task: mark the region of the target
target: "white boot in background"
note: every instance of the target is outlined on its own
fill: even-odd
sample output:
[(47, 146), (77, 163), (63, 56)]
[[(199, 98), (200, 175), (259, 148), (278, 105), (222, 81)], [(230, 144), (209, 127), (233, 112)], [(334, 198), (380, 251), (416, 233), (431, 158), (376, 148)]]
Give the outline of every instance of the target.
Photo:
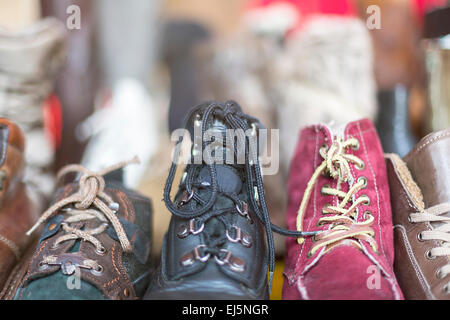
[(150, 160), (157, 153), (159, 141), (159, 120), (158, 111), (148, 93), (147, 89), (137, 80), (130, 78), (126, 78), (117, 82), (113, 89), (111, 101), (97, 111), (77, 127), (77, 135), (82, 141), (91, 138), (85, 150), (82, 161), (82, 165), (94, 171), (98, 170), (124, 160), (128, 160), (134, 156), (138, 156), (142, 164), (129, 166), (124, 169), (124, 181), (126, 186), (130, 188), (137, 188)]

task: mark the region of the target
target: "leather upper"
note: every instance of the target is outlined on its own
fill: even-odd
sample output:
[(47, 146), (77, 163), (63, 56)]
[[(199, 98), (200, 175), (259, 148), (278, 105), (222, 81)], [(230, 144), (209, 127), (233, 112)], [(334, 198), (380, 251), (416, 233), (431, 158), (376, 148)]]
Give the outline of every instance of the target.
[[(69, 240), (56, 245), (57, 238), (65, 234), (61, 224), (68, 214), (63, 208), (47, 222), (33, 253), (22, 261), (21, 265), (9, 280), (17, 285), (5, 298), (12, 299), (116, 299), (123, 300), (141, 298), (147, 286), (151, 272), (150, 252), (151, 248), (151, 205), (149, 199), (133, 191), (124, 188), (122, 184), (113, 180), (107, 180), (105, 191), (118, 205), (117, 215), (132, 246), (132, 252), (128, 253), (122, 249), (114, 229), (110, 226), (103, 232), (95, 236), (102, 244), (106, 250), (102, 252), (97, 251), (91, 243), (77, 240)], [(72, 265), (78, 268), (83, 285), (82, 290), (69, 290), (65, 285), (67, 278), (73, 274)], [(59, 189), (55, 194), (54, 203), (77, 192), (77, 183), (70, 183)], [(102, 267), (98, 270), (90, 269), (83, 267), (86, 260), (94, 260)], [(86, 229), (94, 227), (99, 221), (92, 220), (83, 223)], [(39, 289), (49, 285), (55, 281), (59, 283), (51, 286), (55, 289), (44, 292)], [(56, 257), (53, 263), (42, 263), (50, 256)]]
[[(374, 127), (368, 118), (348, 123), (340, 132), (334, 132), (324, 124), (307, 127), (301, 131), (296, 151), (291, 165), (288, 186), (289, 193), (287, 223), (289, 229), (296, 230), (299, 208), (311, 177), (324, 160), (318, 151), (322, 148), (329, 148), (339, 135), (345, 140), (356, 138), (359, 147), (349, 147), (344, 152), (363, 161), (363, 167), (349, 162), (351, 178), (347, 183), (342, 183), (340, 191), (346, 192), (361, 179), (365, 179), (366, 185), (352, 197), (353, 201), (365, 195), (369, 200), (359, 205), (354, 219), (361, 224), (372, 215), (373, 221), (370, 227), (372, 231), (372, 239), (376, 241), (377, 250), (371, 247), (370, 242), (351, 237), (323, 247), (312, 253), (312, 249), (317, 243), (314, 237), (305, 238), (304, 242), (299, 244), (296, 239), (286, 239), (287, 250), (285, 274), (285, 281), (283, 287), (283, 299), (402, 299), (402, 294), (396, 280), (393, 269), (393, 257), (394, 251), (391, 213), (388, 183), (381, 145)], [(337, 196), (323, 194), (323, 188), (338, 188), (337, 181), (326, 172), (318, 175), (317, 181), (312, 190), (303, 219), (302, 231), (330, 230), (330, 224), (318, 225), (319, 220), (329, 216), (322, 210), (341, 201)], [(378, 272), (379, 278), (378, 285), (371, 289), (367, 284), (371, 272)]]
[(34, 224), (38, 217), (37, 207), (30, 199), (22, 182), (22, 178), (24, 167), (24, 137), (18, 126), (6, 119), (0, 118), (0, 291), (14, 265), (22, 255), (24, 251), (34, 238), (25, 236), (25, 232)]
[[(209, 221), (204, 224), (195, 219), (184, 219), (173, 216), (164, 240), (161, 259), (161, 264), (146, 296), (149, 299), (183, 299), (187, 293), (191, 299), (262, 299), (267, 297), (266, 267), (266, 244), (262, 226), (252, 212), (247, 209), (250, 218), (244, 217), (236, 212), (227, 214), (227, 219), (233, 226), (231, 230), (225, 231), (219, 221)], [(248, 206), (248, 197), (243, 181), (238, 171), (230, 166), (217, 166), (218, 181), (221, 190), (236, 194), (241, 198), (243, 206)], [(243, 241), (228, 241), (221, 248), (223, 255), (219, 257), (210, 255), (206, 262), (196, 258), (196, 247), (200, 256), (205, 256), (202, 246), (205, 246), (205, 233), (198, 231), (207, 228), (211, 233), (218, 232), (223, 233), (227, 231), (231, 239), (239, 239), (238, 231)], [(214, 209), (234, 207), (233, 202), (225, 197), (219, 196)], [(211, 182), (207, 168), (203, 167), (198, 170), (198, 182)], [(179, 192), (175, 198), (178, 205), (186, 196), (185, 192)], [(207, 191), (199, 194), (205, 201), (209, 198), (211, 192)], [(193, 210), (193, 201), (185, 204), (186, 210)], [(229, 263), (218, 263), (216, 259), (225, 260), (229, 252)], [(186, 228), (191, 229), (186, 236), (183, 232)]]
[(422, 139), (404, 158), (404, 162), (394, 155), (388, 156), (387, 163), (391, 194), (396, 248), (395, 255), (395, 268), (398, 279), (406, 299), (448, 300), (450, 296), (444, 288), (450, 280), (450, 274), (443, 277), (439, 275), (440, 268), (449, 263), (448, 257), (439, 256), (431, 258), (426, 254), (433, 248), (441, 245), (439, 240), (421, 240), (421, 232), (432, 230), (436, 223), (428, 222), (411, 222), (410, 214), (426, 211), (430, 207), (450, 200), (450, 194), (448, 178), (450, 171), (450, 163), (447, 158), (450, 150), (450, 130), (446, 129), (429, 135)]

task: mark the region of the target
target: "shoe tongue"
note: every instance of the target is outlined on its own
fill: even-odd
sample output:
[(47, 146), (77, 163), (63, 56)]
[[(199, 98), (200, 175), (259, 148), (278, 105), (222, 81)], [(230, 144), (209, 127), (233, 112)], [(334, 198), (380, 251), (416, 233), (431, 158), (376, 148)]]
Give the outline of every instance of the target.
[[(231, 166), (227, 165), (216, 165), (217, 181), (219, 188), (225, 192), (230, 193), (234, 193), (239, 194), (242, 189), (242, 181), (236, 169)], [(206, 183), (211, 183), (211, 178), (209, 168), (205, 165), (200, 171), (198, 176), (199, 182)]]
[(449, 157), (450, 151), (450, 129), (431, 134), (424, 138), (404, 159), (416, 182), (422, 191), (425, 205), (427, 207), (433, 206), (445, 202), (450, 202), (450, 179), (448, 178), (450, 174), (450, 161)]

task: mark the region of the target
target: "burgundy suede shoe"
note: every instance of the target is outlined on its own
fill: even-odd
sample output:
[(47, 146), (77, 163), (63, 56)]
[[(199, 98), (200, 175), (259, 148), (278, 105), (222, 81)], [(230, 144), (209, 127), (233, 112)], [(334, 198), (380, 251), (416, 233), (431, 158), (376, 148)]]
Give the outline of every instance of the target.
[(393, 271), (393, 229), (390, 202), (390, 196), (385, 163), (380, 142), (375, 129), (369, 119), (349, 123), (333, 132), (324, 125), (316, 125), (305, 128), (301, 132), (300, 139), (291, 165), (288, 185), (289, 195), (287, 222), (289, 229), (296, 229), (300, 231), (322, 231), (313, 237), (294, 239), (287, 239), (287, 250), (283, 299), (404, 299)]

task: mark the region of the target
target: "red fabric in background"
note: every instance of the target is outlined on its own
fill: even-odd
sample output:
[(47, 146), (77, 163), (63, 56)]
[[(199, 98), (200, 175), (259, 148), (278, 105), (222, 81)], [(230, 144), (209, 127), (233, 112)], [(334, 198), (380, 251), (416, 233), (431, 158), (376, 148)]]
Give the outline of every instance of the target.
[(42, 109), (44, 121), (45, 132), (47, 137), (55, 150), (59, 148), (61, 144), (62, 134), (62, 109), (60, 100), (56, 94), (51, 94), (43, 103)]
[(412, 8), (413, 12), (417, 18), (421, 26), (423, 26), (424, 20), (425, 13), (437, 7), (444, 6), (447, 4), (446, 0), (415, 0), (411, 1), (411, 3)]
[[(261, 8), (268, 7), (274, 4), (283, 3), (289, 4), (296, 8), (302, 18), (302, 23), (308, 15), (317, 14), (330, 14), (348, 16), (358, 16), (356, 2), (352, 0), (249, 0), (245, 10), (251, 10), (257, 8)], [(421, 26), (423, 25), (425, 13), (437, 7), (444, 6), (447, 4), (447, 0), (410, 0), (411, 9)]]
[(287, 3), (295, 7), (299, 11), (300, 15), (304, 17), (313, 14), (332, 14), (353, 16), (357, 15), (356, 7), (354, 1), (350, 0), (249, 0), (248, 5), (246, 9), (249, 10), (256, 8), (262, 8), (267, 7), (273, 4), (283, 3)]

